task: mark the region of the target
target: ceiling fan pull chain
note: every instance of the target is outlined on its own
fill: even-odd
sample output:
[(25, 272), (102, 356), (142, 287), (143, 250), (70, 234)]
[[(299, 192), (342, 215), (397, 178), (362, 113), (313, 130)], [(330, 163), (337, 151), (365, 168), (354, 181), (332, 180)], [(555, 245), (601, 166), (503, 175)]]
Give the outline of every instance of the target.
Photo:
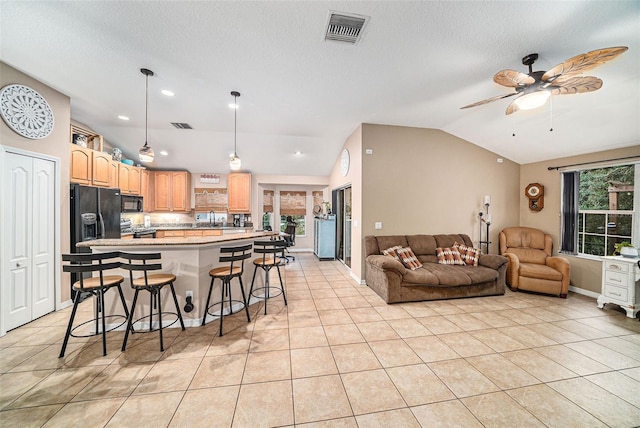
[(515, 116), (513, 115), (511, 116), (512, 124), (512, 128), (513, 132), (512, 133), (512, 137), (514, 137), (516, 136), (515, 129)]

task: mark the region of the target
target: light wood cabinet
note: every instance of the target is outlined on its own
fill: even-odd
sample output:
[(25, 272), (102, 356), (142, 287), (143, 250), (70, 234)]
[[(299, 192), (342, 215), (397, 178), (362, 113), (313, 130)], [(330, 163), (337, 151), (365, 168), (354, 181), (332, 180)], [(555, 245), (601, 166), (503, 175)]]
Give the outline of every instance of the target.
[(119, 162), (113, 161), (110, 154), (102, 152), (92, 151), (92, 185), (100, 187), (119, 187)]
[(219, 236), (223, 236), (223, 230), (219, 229), (187, 229), (183, 230), (159, 230), (155, 233), (157, 238), (170, 237), (198, 237)]
[(72, 183), (76, 183), (88, 185), (92, 185), (93, 150), (79, 146), (74, 144), (70, 144), (70, 180)]
[(185, 235), (185, 231), (183, 230), (167, 230), (163, 231), (157, 231), (156, 233), (156, 237), (158, 238), (171, 237), (184, 237)]
[(251, 173), (230, 173), (227, 178), (228, 198), (228, 213), (251, 213)]
[(185, 237), (202, 237), (203, 235), (203, 230), (185, 230)]
[(131, 195), (140, 195), (141, 189), (141, 173), (142, 169), (137, 167), (124, 164), (119, 164), (119, 185), (122, 194)]
[(190, 190), (191, 178), (189, 173), (185, 171), (155, 171), (153, 175), (154, 185), (154, 211), (185, 212), (190, 211), (191, 192)]
[(203, 236), (221, 236), (223, 235), (223, 231), (219, 229), (206, 229), (201, 232), (203, 232)]
[(143, 202), (144, 206), (143, 208), (144, 212), (150, 212), (154, 210), (154, 175), (150, 171), (146, 170), (142, 170), (141, 173), (141, 193), (140, 193), (143, 198)]

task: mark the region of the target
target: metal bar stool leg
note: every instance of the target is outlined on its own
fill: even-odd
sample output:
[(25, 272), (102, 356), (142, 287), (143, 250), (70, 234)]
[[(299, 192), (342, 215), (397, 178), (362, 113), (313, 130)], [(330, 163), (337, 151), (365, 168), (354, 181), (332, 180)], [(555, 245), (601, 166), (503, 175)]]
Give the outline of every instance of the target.
[(137, 288), (134, 294), (134, 297), (129, 315), (127, 326), (124, 339), (123, 342), (122, 348), (122, 352), (125, 352), (129, 334), (129, 333), (133, 331), (133, 327), (132, 324), (139, 291)]
[(210, 288), (208, 294), (207, 301), (206, 301), (204, 313), (202, 321), (201, 326), (204, 326), (205, 324), (206, 317), (208, 313), (210, 299), (212, 294), (213, 286), (215, 278), (212, 277), (210, 284)]
[(185, 326), (184, 323), (179, 306), (173, 283), (171, 283), (170, 286), (171, 291), (175, 305), (177, 314), (183, 331), (185, 330)]
[(238, 277), (240, 284), (240, 286), (244, 303), (244, 308), (247, 316), (248, 322), (251, 322), (250, 319), (248, 308), (248, 302), (244, 291), (244, 287), (243, 283), (242, 278), (241, 276)]
[(101, 312), (102, 324), (102, 332), (103, 352), (103, 356), (107, 356), (106, 330), (105, 310), (104, 299), (104, 292), (105, 290), (101, 288), (99, 293), (100, 299)]
[(279, 268), (281, 266), (277, 265), (276, 266), (277, 270), (280, 281), (281, 288), (285, 306), (287, 305), (286, 294), (285, 295), (284, 285), (282, 279), (281, 272)]
[(161, 351), (164, 351), (163, 338), (162, 314), (161, 295), (160, 291), (162, 289), (158, 288), (154, 290), (156, 295), (157, 300), (158, 312), (159, 327), (160, 347)]
[(63, 344), (59, 357), (60, 358), (64, 357), (69, 338), (70, 337), (72, 328), (79, 302), (80, 298), (80, 292), (76, 292), (76, 295), (74, 300), (74, 304), (68, 325)]
[[(222, 336), (223, 327), (224, 309), (224, 298), (226, 286), (226, 279), (222, 279), (221, 290), (221, 301), (220, 306), (221, 304), (220, 319), (219, 332), (219, 336)], [(230, 307), (230, 312), (231, 310), (231, 306)], [(230, 304), (231, 305), (231, 301)]]
[(118, 286), (117, 286), (121, 301), (122, 302), (126, 317), (129, 318), (129, 313), (124, 296), (124, 294), (120, 285), (119, 283)]

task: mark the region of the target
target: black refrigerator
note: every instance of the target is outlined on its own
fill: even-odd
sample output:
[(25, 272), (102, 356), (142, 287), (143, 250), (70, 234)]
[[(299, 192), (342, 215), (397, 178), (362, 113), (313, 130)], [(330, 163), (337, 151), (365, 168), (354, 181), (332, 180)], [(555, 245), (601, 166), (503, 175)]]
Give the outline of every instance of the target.
[[(77, 184), (71, 184), (70, 191), (70, 216), (71, 220), (70, 235), (70, 252), (91, 252), (90, 248), (76, 248), (76, 244), (83, 241), (98, 239), (119, 239), (121, 235), (120, 219), (121, 207), (121, 201), (120, 188), (103, 188), (84, 186)], [(72, 274), (71, 284), (79, 280), (78, 274)], [(72, 289), (72, 297), (76, 296)]]

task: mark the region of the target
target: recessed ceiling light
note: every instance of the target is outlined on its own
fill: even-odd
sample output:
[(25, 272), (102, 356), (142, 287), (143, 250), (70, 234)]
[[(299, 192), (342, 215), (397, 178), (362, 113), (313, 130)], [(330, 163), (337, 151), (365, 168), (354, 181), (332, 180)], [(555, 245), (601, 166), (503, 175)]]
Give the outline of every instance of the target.
[(295, 154), (297, 156), (301, 156), (302, 154), (302, 152), (300, 151), (296, 151)]
[(161, 93), (166, 96), (173, 97), (175, 95), (174, 92), (173, 92), (169, 90), (164, 89), (160, 91), (162, 92)]
[(125, 121), (129, 121), (131, 119), (128, 117), (123, 115), (119, 115), (118, 118)]
[(159, 152), (161, 155), (166, 156), (168, 155), (168, 152), (164, 150), (163, 150)]

